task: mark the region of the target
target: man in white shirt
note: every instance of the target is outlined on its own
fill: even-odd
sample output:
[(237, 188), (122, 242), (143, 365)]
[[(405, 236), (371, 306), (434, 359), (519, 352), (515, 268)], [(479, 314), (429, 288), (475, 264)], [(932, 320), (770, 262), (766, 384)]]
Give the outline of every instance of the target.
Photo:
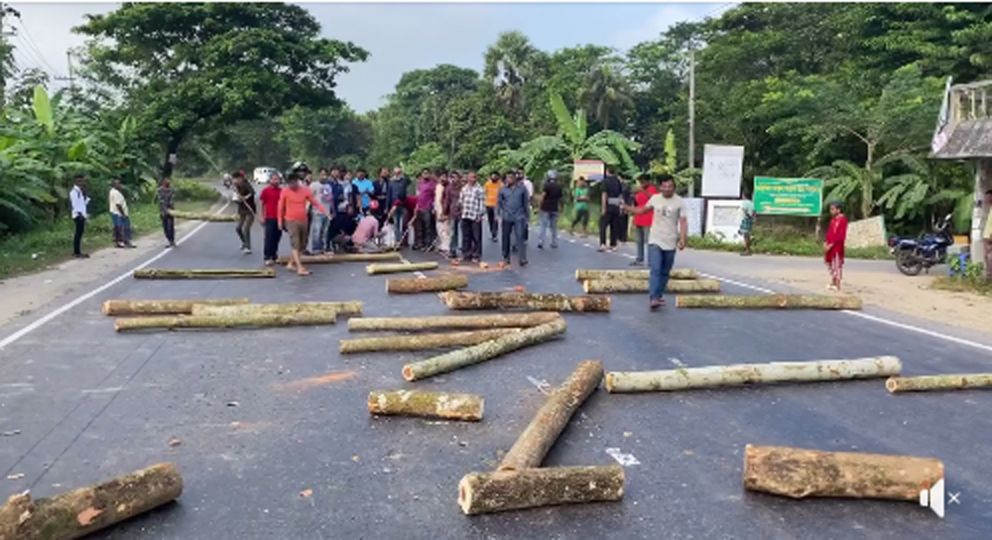
[(660, 184), (660, 194), (653, 195), (643, 207), (635, 207), (621, 204), (621, 210), (638, 215), (653, 212), (652, 224), (649, 234), (649, 244), (648, 251), (650, 271), (649, 276), (649, 307), (653, 312), (666, 304), (663, 297), (675, 259), (676, 250), (684, 250), (687, 239), (687, 212), (684, 202), (675, 192), (675, 181), (670, 175), (664, 175)]
[(75, 231), (73, 241), (73, 257), (78, 258), (87, 258), (90, 256), (81, 251), (81, 243), (83, 234), (88, 216), (88, 205), (90, 198), (84, 193), (85, 179), (85, 175), (75, 175), (73, 182), (73, 187), (70, 191), (69, 195), (71, 210), (71, 216), (75, 224)]
[(122, 186), (120, 179), (113, 179), (112, 186), (108, 198), (109, 209), (111, 214), (114, 230), (114, 239), (116, 247), (121, 248), (132, 248), (136, 247), (131, 241), (131, 230), (129, 217), (129, 213), (126, 200), (121, 190)]

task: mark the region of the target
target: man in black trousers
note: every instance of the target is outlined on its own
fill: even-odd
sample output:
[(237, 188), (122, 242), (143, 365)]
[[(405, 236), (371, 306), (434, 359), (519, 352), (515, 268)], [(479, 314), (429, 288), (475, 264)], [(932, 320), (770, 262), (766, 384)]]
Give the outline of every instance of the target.
[(615, 251), (620, 236), (621, 216), (620, 206), (623, 202), (623, 184), (615, 174), (613, 168), (608, 168), (607, 173), (603, 181), (601, 200), (600, 220), (599, 224), (600, 244), (598, 251), (603, 252), (607, 249), (606, 230), (608, 226), (610, 230), (610, 238), (609, 251)]
[(86, 180), (84, 175), (76, 175), (73, 181), (74, 185), (69, 194), (71, 210), (71, 216), (75, 224), (75, 228), (73, 240), (73, 256), (76, 258), (87, 258), (90, 256), (81, 251), (81, 242), (88, 216), (88, 204), (90, 200), (83, 190)]

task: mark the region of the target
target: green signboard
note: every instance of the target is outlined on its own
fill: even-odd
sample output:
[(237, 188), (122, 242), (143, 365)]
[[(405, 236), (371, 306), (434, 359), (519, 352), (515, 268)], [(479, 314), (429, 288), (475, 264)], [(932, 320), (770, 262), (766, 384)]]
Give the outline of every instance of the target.
[(820, 216), (822, 209), (823, 181), (819, 179), (803, 178), (782, 178), (754, 177), (754, 185), (753, 202), (757, 214), (775, 215)]

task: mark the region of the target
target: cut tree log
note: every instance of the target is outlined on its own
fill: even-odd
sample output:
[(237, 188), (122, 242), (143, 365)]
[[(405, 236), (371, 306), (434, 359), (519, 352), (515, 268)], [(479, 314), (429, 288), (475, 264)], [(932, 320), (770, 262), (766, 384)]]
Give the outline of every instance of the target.
[(192, 314), (194, 305), (225, 306), (247, 304), (251, 301), (247, 298), (229, 298), (225, 299), (193, 299), (179, 300), (175, 299), (153, 300), (137, 300), (113, 299), (105, 301), (102, 306), (102, 311), (105, 315), (114, 316), (152, 315), (175, 314)]
[(440, 333), (420, 333), (408, 335), (395, 335), (364, 338), (344, 339), (340, 340), (340, 353), (426, 350), (460, 346), (474, 345), (497, 338), (503, 335), (520, 331), (520, 328), (498, 328), (496, 329), (485, 329), (462, 332)]
[(565, 319), (561, 319), (505, 335), (492, 340), (406, 365), (402, 369), (402, 373), (405, 380), (412, 381), (423, 379), (485, 361), (516, 350), (542, 342), (562, 334), (566, 331)]
[(225, 279), (248, 278), (272, 278), (276, 276), (275, 270), (271, 268), (257, 269), (146, 269), (134, 270), (133, 277), (137, 279)]
[(363, 307), (363, 302), (357, 301), (328, 301), (326, 302), (315, 302), (264, 304), (249, 304), (224, 306), (202, 305), (196, 304), (192, 310), (192, 315), (227, 316), (238, 316), (260, 314), (284, 314), (334, 312), (339, 315), (361, 315)]
[(886, 387), (889, 392), (894, 393), (904, 392), (961, 389), (982, 388), (992, 388), (992, 373), (976, 373), (974, 374), (953, 374), (907, 377), (891, 377), (886, 380)]
[(446, 291), (438, 294), (442, 300), (449, 309), (460, 310), (508, 309), (517, 308), (548, 311), (602, 312), (610, 312), (611, 300), (609, 296), (572, 296), (555, 293), (491, 292)]
[(446, 329), (470, 329), (531, 327), (561, 319), (561, 315), (556, 312), (533, 312), (529, 313), (512, 313), (483, 315), (451, 316), (399, 317), (370, 317), (348, 320), (348, 328), (352, 331), (408, 331)]
[(615, 393), (666, 391), (766, 383), (799, 382), (816, 382), (883, 377), (898, 375), (901, 369), (901, 361), (892, 355), (859, 359), (841, 360), (828, 360), (727, 365), (640, 372), (607, 372), (605, 379), (605, 387), (608, 392)]
[(265, 313), (235, 316), (193, 315), (161, 316), (115, 319), (115, 330), (119, 332), (150, 329), (211, 328), (264, 327), (277, 327), (333, 324), (336, 319), (336, 314), (330, 310), (325, 312), (304, 312), (293, 314)]
[[(645, 269), (636, 269), (624, 270), (620, 269), (612, 270), (588, 269), (577, 269), (575, 273), (576, 281), (598, 280), (609, 279), (622, 279), (645, 280), (649, 279), (649, 270)], [(683, 268), (670, 270), (670, 279), (675, 280), (693, 280), (699, 278), (699, 274), (696, 270)]]
[(398, 278), (386, 280), (386, 292), (394, 294), (413, 293), (436, 292), (460, 289), (464, 288), (468, 286), (468, 276), (464, 274), (444, 274), (446, 275), (435, 276), (424, 278)]
[(772, 294), (765, 295), (684, 295), (676, 298), (676, 307), (685, 308), (791, 309), (861, 310), (862, 302), (860, 298), (855, 296)]
[(504, 457), (497, 470), (519, 470), (540, 467), (544, 458), (581, 404), (595, 391), (603, 377), (603, 368), (599, 361), (584, 361), (579, 364), (566, 381), (553, 391)]
[(554, 505), (622, 500), (624, 492), (624, 471), (620, 465), (604, 466), (562, 467), (537, 468), (509, 471), (479, 472), (466, 474), (459, 483), (459, 505), (465, 515), (470, 515)]
[(195, 220), (211, 222), (235, 222), (238, 220), (238, 216), (233, 214), (220, 214), (197, 212), (189, 212), (172, 209), (170, 209), (168, 214), (177, 219)]
[(829, 452), (787, 447), (749, 445), (745, 447), (744, 466), (744, 487), (749, 490), (765, 492), (794, 498), (817, 497), (837, 497), (866, 498), (917, 501), (921, 490), (928, 489), (944, 476), (944, 466), (940, 460), (932, 458), (852, 452)]
[[(622, 293), (629, 292), (646, 293), (649, 289), (649, 281), (638, 279), (591, 279), (583, 282), (583, 289), (585, 293)], [(697, 280), (671, 280), (666, 284), (665, 292), (674, 294), (685, 293), (716, 293), (720, 291), (720, 284), (717, 280), (709, 279), (699, 279)]]
[(370, 413), (381, 415), (394, 415), (427, 417), (471, 421), (479, 421), (483, 418), (484, 406), (484, 397), (475, 394), (432, 392), (415, 390), (397, 390), (393, 391), (373, 391), (368, 394), (368, 409)]
[[(367, 262), (398, 261), (402, 259), (398, 252), (387, 252), (385, 253), (352, 253), (332, 254), (310, 255), (301, 255), (301, 262), (305, 264), (329, 264), (355, 262)], [(276, 261), (280, 264), (285, 264), (289, 262), (289, 257), (281, 257)]]
[(374, 275), (394, 273), (410, 272), (426, 270), (432, 270), (438, 268), (439, 264), (436, 262), (422, 262), (418, 263), (399, 263), (395, 264), (385, 263), (375, 263), (367, 265), (366, 270), (368, 275)]
[(183, 489), (183, 480), (173, 464), (162, 463), (95, 485), (78, 489), (48, 498), (32, 500), (28, 492), (11, 496), (0, 510), (0, 540), (57, 540), (78, 538), (110, 526), (168, 503), (179, 497)]

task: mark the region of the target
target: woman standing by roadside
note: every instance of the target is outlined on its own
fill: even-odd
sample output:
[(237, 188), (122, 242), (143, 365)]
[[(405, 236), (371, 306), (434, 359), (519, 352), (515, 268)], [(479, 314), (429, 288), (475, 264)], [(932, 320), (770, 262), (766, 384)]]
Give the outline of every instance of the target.
[(842, 271), (844, 260), (844, 247), (848, 222), (841, 209), (840, 202), (829, 202), (829, 210), (832, 217), (826, 234), (824, 246), (825, 260), (831, 276), (831, 281), (827, 288), (831, 290), (839, 291), (841, 287)]

